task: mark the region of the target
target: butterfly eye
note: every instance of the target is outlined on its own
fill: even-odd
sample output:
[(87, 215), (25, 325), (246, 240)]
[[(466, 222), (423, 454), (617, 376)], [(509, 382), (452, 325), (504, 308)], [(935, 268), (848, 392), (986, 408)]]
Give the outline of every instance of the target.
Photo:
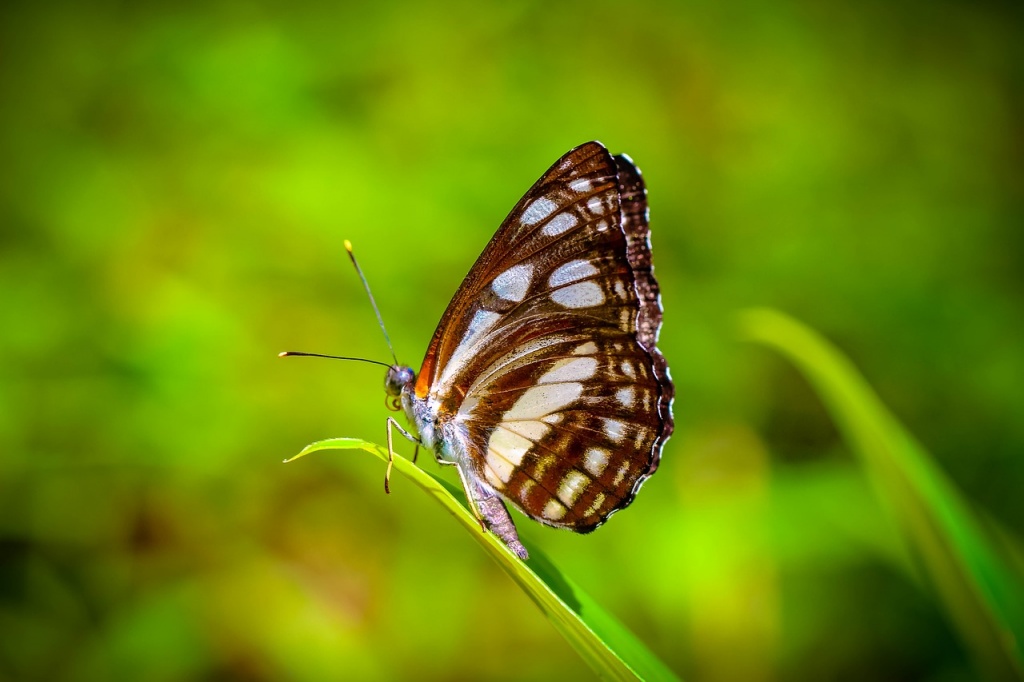
[(389, 366), (385, 381), (385, 389), (388, 396), (396, 397), (400, 396), (404, 386), (412, 383), (415, 379), (415, 374), (410, 367), (397, 365)]

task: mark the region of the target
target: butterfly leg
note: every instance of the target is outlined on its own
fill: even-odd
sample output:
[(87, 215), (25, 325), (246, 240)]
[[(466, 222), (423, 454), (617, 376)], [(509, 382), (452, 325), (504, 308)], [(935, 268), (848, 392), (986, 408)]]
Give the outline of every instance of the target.
[[(387, 431), (388, 461), (384, 483), (385, 494), (390, 494), (390, 487), (389, 482), (394, 460), (394, 456), (392, 434), (392, 428), (396, 428), (405, 438), (416, 444), (417, 452), (420, 443), (418, 439), (407, 431), (392, 418), (390, 416), (387, 421)], [(415, 456), (413, 461), (415, 462)]]
[(496, 494), (480, 485), (473, 476), (464, 470), (464, 465), (460, 463), (457, 467), (463, 487), (466, 492), (470, 509), (481, 526), (483, 532), (490, 531), (505, 543), (514, 554), (523, 560), (528, 559), (529, 555), (519, 538), (514, 524), (503, 502)]

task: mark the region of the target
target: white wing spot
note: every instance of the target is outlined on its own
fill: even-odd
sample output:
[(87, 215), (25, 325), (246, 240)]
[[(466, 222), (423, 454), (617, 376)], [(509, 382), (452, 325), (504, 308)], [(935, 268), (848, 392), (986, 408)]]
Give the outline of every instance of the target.
[(508, 483), (514, 471), (514, 465), (502, 456), (497, 454), (493, 449), (489, 449), (487, 455), (487, 465), (494, 473), (497, 478), (504, 483)]
[(583, 381), (592, 377), (596, 371), (598, 363), (596, 358), (586, 357), (571, 358), (560, 360), (553, 365), (554, 366), (538, 379), (537, 384), (548, 384)]
[(565, 516), (567, 511), (566, 507), (556, 500), (552, 499), (547, 503), (542, 512), (543, 517), (551, 521), (557, 521), (561, 519)]
[(467, 330), (467, 334), (463, 339), (463, 343), (477, 338), (491, 327), (500, 318), (500, 314), (491, 311), (483, 310), (479, 310), (475, 313)]
[(635, 389), (631, 386), (630, 386), (619, 389), (616, 393), (616, 398), (621, 405), (627, 408), (632, 407), (635, 401)]
[(584, 458), (584, 468), (596, 478), (599, 478), (607, 467), (610, 455), (610, 451), (600, 448), (591, 448), (586, 451)]
[(569, 183), (569, 187), (575, 192), (584, 193), (590, 191), (593, 186), (590, 180), (586, 178), (580, 178)]
[(624, 480), (627, 473), (629, 469), (629, 462), (625, 461), (620, 467), (616, 474), (616, 475), (612, 482), (612, 487), (617, 487)]
[(558, 489), (557, 496), (566, 506), (572, 506), (589, 485), (589, 480), (585, 475), (578, 471), (574, 470), (570, 470), (563, 479)]
[(604, 418), (604, 430), (609, 439), (617, 443), (621, 442), (625, 435), (625, 427), (624, 423), (618, 420), (610, 418)]
[(595, 215), (602, 215), (605, 213), (602, 198), (600, 195), (596, 195), (587, 200), (587, 207), (590, 212)]
[(576, 400), (582, 395), (583, 387), (582, 383), (572, 382), (534, 386), (524, 392), (507, 412), (503, 416), (503, 421), (536, 420), (550, 414), (561, 410)]
[(605, 220), (602, 220), (597, 223), (596, 228), (597, 232), (602, 232), (606, 231), (609, 227), (609, 222)]
[(564, 416), (560, 413), (554, 413), (544, 416), (541, 420), (549, 424), (557, 424), (561, 422)]
[(533, 274), (533, 266), (526, 264), (522, 264), (513, 266), (496, 277), (491, 284), (493, 292), (503, 299), (516, 302), (522, 301), (529, 290)]
[(624, 360), (621, 365), (621, 369), (623, 374), (631, 378), (635, 378), (635, 371), (632, 365), (629, 360)]
[(588, 278), (599, 273), (598, 268), (586, 260), (578, 259), (569, 262), (557, 268), (550, 276), (548, 282), (550, 287), (554, 288), (579, 280)]
[(474, 315), (464, 337), (454, 351), (438, 382), (438, 386), (445, 386), (461, 368), (468, 358), (468, 352), (501, 317), (500, 313), (484, 310), (478, 310)]
[(617, 295), (621, 298), (625, 299), (627, 297), (625, 285), (623, 284), (622, 280), (616, 280), (614, 284), (615, 291)]
[(560, 213), (553, 218), (542, 228), (541, 233), (548, 236), (554, 236), (562, 233), (576, 226), (578, 222), (576, 216), (571, 213)]
[(537, 199), (528, 206), (522, 215), (521, 222), (527, 225), (534, 225), (545, 219), (555, 210), (556, 204), (545, 196)]
[(492, 460), (492, 455), (499, 457), (511, 465), (519, 466), (524, 456), (532, 447), (534, 443), (519, 433), (503, 428), (495, 428), (488, 442), (488, 462)]
[[(522, 458), (529, 450), (532, 445), (546, 435), (552, 428), (540, 422), (502, 422), (487, 442), (487, 447), (494, 447), (502, 457), (517, 466), (522, 463)], [(513, 440), (511, 435), (502, 436), (496, 443), (500, 431), (509, 431), (517, 438)]]
[(553, 291), (550, 296), (555, 303), (567, 308), (585, 308), (597, 306), (603, 303), (605, 298), (600, 286), (591, 280), (572, 285)]
[(484, 471), (485, 479), (496, 489), (501, 491), (504, 487), (504, 482), (494, 472), (490, 465), (484, 467)]
[(589, 355), (597, 353), (597, 346), (595, 342), (591, 341), (586, 343), (585, 343), (578, 347), (573, 351), (573, 355)]

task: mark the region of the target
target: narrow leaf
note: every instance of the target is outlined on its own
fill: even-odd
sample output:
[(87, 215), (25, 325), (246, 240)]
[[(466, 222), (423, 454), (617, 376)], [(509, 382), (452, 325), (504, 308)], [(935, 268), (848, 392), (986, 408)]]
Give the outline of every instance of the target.
[[(549, 619), (558, 631), (603, 680), (678, 680), (676, 676), (630, 632), (570, 580), (537, 548), (529, 546), (530, 562), (523, 562), (491, 533), (484, 533), (465, 505), (461, 493), (445, 482), (427, 473), (407, 459), (397, 455), (394, 459), (394, 469), (409, 478), (450, 513), (526, 593)], [(312, 443), (286, 462), (292, 461), (316, 451), (330, 449), (358, 449), (366, 451), (387, 462), (387, 450), (378, 445), (354, 438), (336, 438)]]
[(774, 310), (757, 309), (744, 312), (740, 318), (740, 331), (749, 340), (774, 348), (795, 364), (818, 391), (853, 450), (857, 453), (906, 541), (913, 550), (958, 632), (981, 666), (994, 679), (1024, 679), (1024, 588), (968, 505), (926, 452), (891, 414), (849, 360), (816, 333), (792, 319)]

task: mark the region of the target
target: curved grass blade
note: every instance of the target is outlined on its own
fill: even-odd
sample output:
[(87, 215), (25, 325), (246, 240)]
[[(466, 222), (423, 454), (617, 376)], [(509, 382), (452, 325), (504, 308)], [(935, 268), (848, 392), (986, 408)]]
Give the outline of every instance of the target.
[(757, 308), (740, 315), (740, 331), (749, 340), (774, 348), (796, 365), (816, 389), (851, 446), (865, 466), (879, 494), (938, 595), (950, 619), (982, 669), (993, 679), (1024, 679), (1024, 586), (966, 503), (919, 443), (899, 424), (849, 360), (815, 332), (777, 311)]
[[(462, 494), (447, 483), (427, 473), (407, 459), (397, 455), (394, 459), (394, 469), (410, 479), (445, 508), (470, 534), (537, 605), (558, 631), (603, 680), (678, 680), (676, 676), (630, 632), (559, 571), (557, 567), (539, 550), (532, 546), (528, 547), (531, 558), (528, 564), (519, 559), (491, 533), (484, 533), (465, 505)], [(334, 438), (310, 444), (286, 463), (316, 451), (330, 449), (358, 449), (366, 451), (387, 462), (387, 451), (379, 445), (353, 438)]]

